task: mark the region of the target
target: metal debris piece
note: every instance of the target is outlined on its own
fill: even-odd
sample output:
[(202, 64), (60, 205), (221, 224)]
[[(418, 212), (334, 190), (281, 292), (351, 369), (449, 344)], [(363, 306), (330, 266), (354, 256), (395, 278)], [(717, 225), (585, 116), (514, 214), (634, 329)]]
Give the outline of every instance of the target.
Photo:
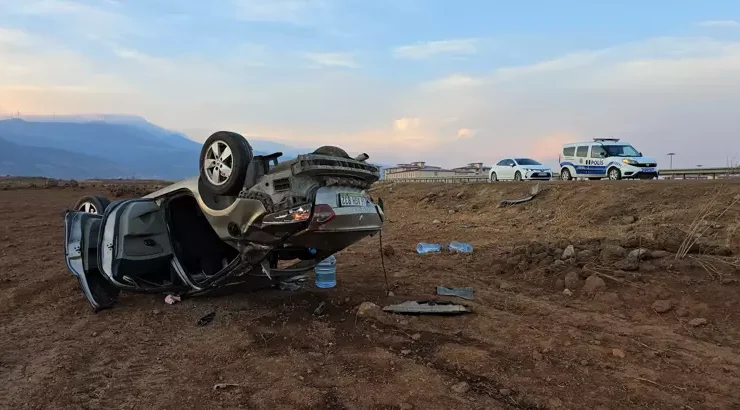
[(215, 384), (213, 387), (214, 390), (221, 390), (226, 389), (232, 387), (240, 387), (242, 386), (238, 384), (226, 383), (218, 383), (219, 384)]
[(403, 314), (427, 314), (450, 315), (456, 315), (471, 312), (466, 306), (444, 301), (408, 301), (400, 304), (390, 305), (383, 308), (383, 311), (387, 312)]
[(212, 323), (215, 318), (216, 312), (214, 311), (204, 316), (198, 320), (197, 325), (200, 326), (205, 326), (211, 323)]
[(278, 282), (278, 286), (279, 290), (286, 291), (298, 291), (302, 289), (302, 285), (307, 279), (307, 275), (300, 275), (288, 278), (284, 280)]
[(531, 200), (539, 193), (540, 189), (540, 184), (539, 182), (534, 186), (530, 189), (530, 195), (522, 198), (510, 200), (504, 200), (500, 201), (498, 207), (513, 205), (523, 203)]
[(313, 312), (314, 315), (319, 316), (323, 314), (325, 310), (326, 305), (325, 302), (322, 301), (318, 306)]
[(442, 296), (454, 296), (469, 300), (474, 300), (473, 292), (473, 288), (471, 287), (453, 288), (449, 288), (441, 286), (437, 286), (436, 289), (437, 295)]

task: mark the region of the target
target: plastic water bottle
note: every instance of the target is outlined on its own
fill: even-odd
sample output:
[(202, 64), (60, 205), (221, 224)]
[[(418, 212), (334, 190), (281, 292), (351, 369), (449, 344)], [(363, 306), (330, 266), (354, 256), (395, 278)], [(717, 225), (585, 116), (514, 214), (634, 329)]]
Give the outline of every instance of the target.
[(473, 249), (472, 245), (469, 244), (464, 242), (454, 241), (449, 244), (449, 248), (451, 251), (455, 251), (459, 253), (472, 253)]
[(422, 254), (430, 253), (441, 252), (442, 245), (438, 244), (424, 243), (423, 242), (418, 244), (416, 248), (417, 252), (417, 253)]
[(336, 286), (336, 259), (333, 255), (320, 262), (315, 266), (315, 285), (319, 288), (332, 288)]

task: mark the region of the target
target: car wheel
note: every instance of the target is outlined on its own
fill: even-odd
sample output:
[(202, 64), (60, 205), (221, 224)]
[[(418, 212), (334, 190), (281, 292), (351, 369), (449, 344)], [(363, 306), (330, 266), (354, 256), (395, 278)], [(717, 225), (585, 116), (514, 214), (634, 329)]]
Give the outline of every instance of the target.
[(608, 175), (609, 180), (621, 180), (622, 178), (621, 172), (618, 168), (614, 167), (609, 170)]
[(497, 175), (494, 171), (493, 173), (491, 173), (490, 177), (490, 181), (493, 182), (499, 181), (498, 180)]
[(218, 131), (210, 136), (204, 143), (200, 155), (200, 173), (201, 179), (207, 189), (217, 195), (237, 195), (243, 187), (248, 166), (253, 158), (253, 151), (247, 140), (239, 134), (225, 131)]
[(521, 181), (522, 179), (522, 177), (521, 172), (517, 171), (515, 174), (514, 179), (516, 181)]
[(561, 180), (563, 180), (567, 181), (572, 180), (572, 177), (570, 172), (568, 168), (563, 168), (561, 171), (560, 176)]
[(74, 207), (75, 210), (78, 211), (89, 213), (102, 215), (107, 207), (111, 203), (108, 199), (102, 196), (84, 196), (78, 200)]

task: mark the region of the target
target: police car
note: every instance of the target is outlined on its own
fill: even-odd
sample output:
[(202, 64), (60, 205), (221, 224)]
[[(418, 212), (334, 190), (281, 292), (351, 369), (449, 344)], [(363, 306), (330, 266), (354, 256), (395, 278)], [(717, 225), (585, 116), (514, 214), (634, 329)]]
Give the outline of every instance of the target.
[(652, 158), (645, 157), (631, 145), (612, 138), (594, 138), (593, 142), (588, 142), (565, 144), (559, 157), (560, 167), (560, 179), (565, 180), (571, 180), (575, 178), (587, 178), (593, 180), (605, 178), (616, 180), (630, 178), (649, 179), (658, 178), (659, 172), (656, 161)]

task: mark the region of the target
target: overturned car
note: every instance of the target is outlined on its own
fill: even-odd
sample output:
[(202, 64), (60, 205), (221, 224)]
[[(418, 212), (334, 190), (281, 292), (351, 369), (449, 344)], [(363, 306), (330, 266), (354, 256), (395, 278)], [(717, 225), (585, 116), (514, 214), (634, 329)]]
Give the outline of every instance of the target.
[(239, 134), (219, 131), (208, 137), (201, 150), (199, 175), (173, 184), (143, 197), (110, 202), (101, 196), (86, 196), (65, 213), (65, 255), (68, 268), (79, 281), (82, 291), (96, 312), (113, 306), (121, 291), (186, 295), (202, 294), (227, 285), (246, 282), (255, 277), (282, 280), (303, 274), (334, 253), (380, 231), (384, 220), (383, 210), (374, 203), (366, 190), (380, 177), (379, 168), (367, 163), (367, 154), (352, 158), (340, 148), (327, 146), (288, 161), (279, 162), (280, 153), (255, 156), (248, 141)]

